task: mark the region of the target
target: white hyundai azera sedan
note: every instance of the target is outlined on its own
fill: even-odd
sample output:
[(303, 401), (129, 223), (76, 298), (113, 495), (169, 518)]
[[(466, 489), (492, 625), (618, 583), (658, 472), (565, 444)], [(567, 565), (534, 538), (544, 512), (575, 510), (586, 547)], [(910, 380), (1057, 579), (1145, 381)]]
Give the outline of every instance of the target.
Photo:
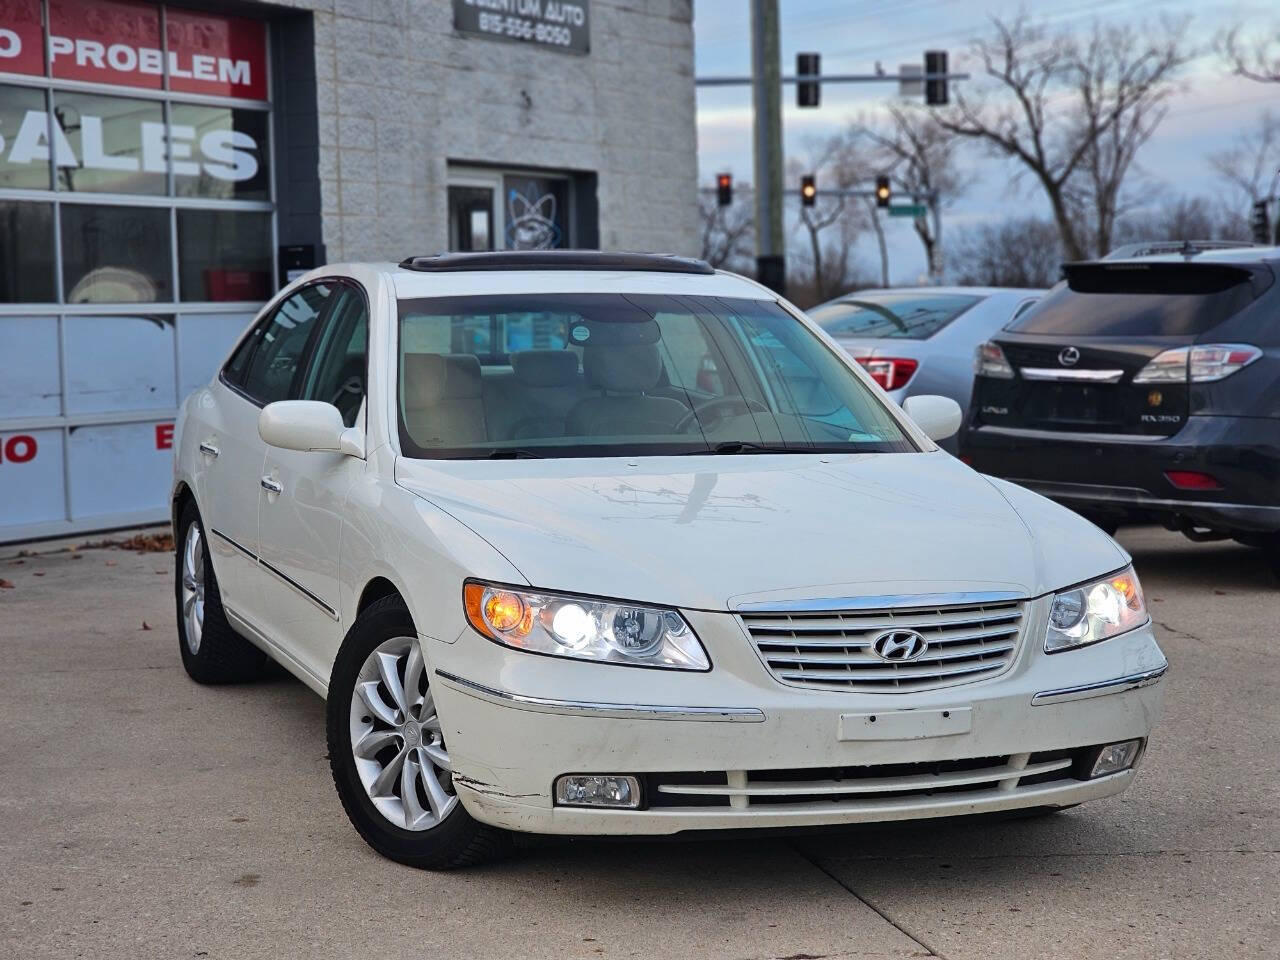
[(1132, 781), (1160, 706), (1165, 667), (1128, 554), (1089, 522), (1017, 486), (977, 474), (936, 446), (961, 420), (953, 400), (920, 395), (899, 408), (800, 311), (756, 283), (695, 261), (663, 256), (556, 251), (451, 255), (321, 268), (292, 283), (263, 310), (210, 383), (189, 397), (178, 420), (173, 498), (179, 650), (188, 673), (202, 684), (252, 679), (272, 658), (326, 699), (328, 749), (336, 790), (355, 828), (376, 851), (405, 864), (435, 868), (473, 864), (510, 846), (513, 833), (645, 835), (751, 827), (801, 827), (1017, 810), (1050, 811), (1122, 792)]

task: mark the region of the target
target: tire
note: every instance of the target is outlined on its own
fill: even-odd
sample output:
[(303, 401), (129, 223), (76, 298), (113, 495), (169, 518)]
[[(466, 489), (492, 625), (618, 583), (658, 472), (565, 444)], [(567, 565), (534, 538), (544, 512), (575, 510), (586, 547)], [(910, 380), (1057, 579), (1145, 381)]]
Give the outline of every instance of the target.
[(259, 679), (264, 675), (268, 662), (266, 655), (232, 628), (226, 618), (200, 515), (194, 501), (189, 501), (181, 511), (175, 544), (175, 593), (178, 642), (183, 665), (189, 676), (200, 684), (219, 684), (243, 682)]
[[(421, 869), (443, 870), (475, 865), (505, 855), (513, 846), (510, 833), (478, 822), (467, 813), (453, 790), (445, 746), (414, 624), (401, 598), (390, 595), (370, 605), (351, 626), (336, 659), (329, 687), (327, 707), (327, 740), (332, 777), (345, 812), (358, 833), (375, 851), (394, 861)], [(361, 746), (358, 758), (353, 742)]]
[(1264, 556), (1276, 577), (1280, 579), (1280, 534), (1272, 534), (1268, 542), (1263, 545)]

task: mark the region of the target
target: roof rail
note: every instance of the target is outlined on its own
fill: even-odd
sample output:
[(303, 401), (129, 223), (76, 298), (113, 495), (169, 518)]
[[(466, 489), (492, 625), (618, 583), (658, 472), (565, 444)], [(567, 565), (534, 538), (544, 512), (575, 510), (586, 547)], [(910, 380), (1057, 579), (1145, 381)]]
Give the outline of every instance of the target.
[(425, 272), (505, 271), (516, 270), (618, 271), (637, 271), (711, 275), (716, 271), (704, 260), (662, 254), (603, 252), (594, 250), (557, 249), (488, 252), (444, 253), (427, 256), (408, 257), (398, 265), (404, 269)]
[(1200, 253), (1213, 250), (1248, 248), (1262, 246), (1255, 243), (1244, 241), (1206, 240), (1188, 240), (1176, 241), (1170, 240), (1128, 244), (1114, 249), (1101, 259), (1107, 260), (1124, 259), (1148, 256), (1178, 254), (1190, 258)]

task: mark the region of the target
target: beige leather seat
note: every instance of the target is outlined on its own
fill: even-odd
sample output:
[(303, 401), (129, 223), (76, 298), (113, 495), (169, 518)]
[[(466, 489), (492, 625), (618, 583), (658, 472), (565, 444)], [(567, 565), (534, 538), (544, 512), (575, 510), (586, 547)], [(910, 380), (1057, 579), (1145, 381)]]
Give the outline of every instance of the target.
[(601, 391), (601, 395), (582, 399), (568, 414), (565, 432), (571, 436), (625, 436), (670, 434), (677, 422), (688, 412), (688, 408), (678, 401), (667, 397), (648, 395), (661, 384), (663, 368), (657, 342), (590, 344), (583, 348), (583, 365), (587, 384)]
[(488, 439), (482, 393), (481, 367), (477, 357), (467, 354), (405, 354), (403, 362), (405, 421), (409, 434), (420, 447), (451, 447), (484, 442)]

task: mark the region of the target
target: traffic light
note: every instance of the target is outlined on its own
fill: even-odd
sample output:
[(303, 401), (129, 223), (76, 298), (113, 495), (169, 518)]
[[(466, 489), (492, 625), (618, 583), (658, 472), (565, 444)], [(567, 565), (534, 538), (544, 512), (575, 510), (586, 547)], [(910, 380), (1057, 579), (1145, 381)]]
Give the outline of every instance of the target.
[[(819, 106), (820, 100), (820, 86), (816, 79), (812, 81), (806, 81), (797, 79), (797, 107), (802, 108), (815, 108)], [(820, 55), (816, 53), (797, 53), (796, 58), (796, 69), (797, 77), (811, 76), (816, 77), (820, 74)]]
[(717, 175), (717, 200), (719, 206), (728, 206), (732, 204), (733, 179), (731, 173), (722, 173)]
[(876, 206), (880, 208), (889, 208), (890, 202), (892, 191), (888, 175), (880, 175), (876, 177), (875, 195), (876, 201)]
[[(925, 104), (931, 106), (941, 106), (949, 103), (948, 81), (944, 79), (926, 79), (925, 86)], [(924, 66), (926, 76), (934, 74), (944, 75), (948, 73), (948, 55), (946, 51), (926, 51), (924, 57)]]
[(1268, 245), (1272, 242), (1269, 219), (1268, 204), (1266, 200), (1261, 200), (1254, 203), (1251, 218), (1252, 238), (1255, 243)]
[(814, 175), (810, 174), (801, 176), (801, 185), (800, 190), (802, 205), (808, 207), (814, 206), (817, 192), (816, 183), (816, 179)]

